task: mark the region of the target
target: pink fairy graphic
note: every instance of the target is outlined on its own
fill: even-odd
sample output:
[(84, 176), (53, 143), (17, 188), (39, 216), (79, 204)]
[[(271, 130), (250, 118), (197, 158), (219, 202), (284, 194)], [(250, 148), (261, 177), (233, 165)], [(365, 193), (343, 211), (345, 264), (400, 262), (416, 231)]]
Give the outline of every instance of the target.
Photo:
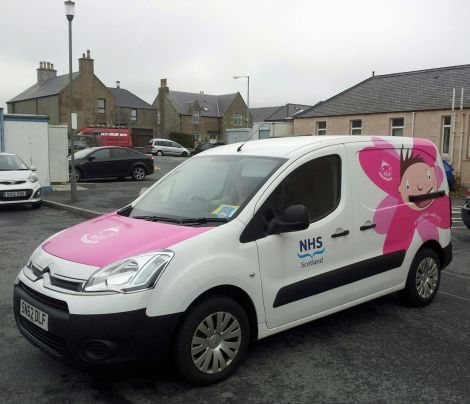
[(439, 189), (443, 179), (443, 172), (436, 163), (437, 153), (435, 148), (429, 141), (414, 138), (412, 148), (403, 148), (398, 153), (392, 144), (385, 140), (377, 137), (372, 139), (373, 146), (367, 147), (360, 151), (359, 160), (362, 168), (372, 182), (388, 194), (379, 204), (374, 213), (373, 221), (376, 225), (375, 231), (380, 234), (387, 234), (382, 253), (388, 253), (400, 250), (407, 250), (414, 236), (416, 230), (423, 242), (430, 240), (438, 240), (438, 228), (447, 229), (451, 226), (448, 214), (450, 207), (450, 198)]

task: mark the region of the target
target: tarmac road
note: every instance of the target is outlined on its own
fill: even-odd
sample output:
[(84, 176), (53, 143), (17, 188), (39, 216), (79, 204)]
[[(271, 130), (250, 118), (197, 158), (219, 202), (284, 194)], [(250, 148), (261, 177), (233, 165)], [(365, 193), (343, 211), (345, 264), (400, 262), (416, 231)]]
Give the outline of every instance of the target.
[(163, 402), (167, 403), (232, 402), (236, 403), (307, 402), (470, 402), (470, 230), (460, 228), (453, 231), (454, 260), (444, 272), (439, 294), (429, 307), (418, 309), (405, 308), (393, 294), (254, 343), (236, 374), (221, 384), (197, 389), (182, 383), (171, 370), (171, 363), (160, 363), (157, 367), (129, 366), (99, 374), (74, 370), (48, 357), (24, 339), (16, 328), (12, 308), (12, 286), (17, 272), (37, 245), (53, 233), (85, 220), (72, 214), (44, 207), (39, 210), (23, 208), (0, 208), (0, 326), (0, 359), (2, 374), (0, 381), (0, 401), (7, 403), (95, 402), (132, 403)]

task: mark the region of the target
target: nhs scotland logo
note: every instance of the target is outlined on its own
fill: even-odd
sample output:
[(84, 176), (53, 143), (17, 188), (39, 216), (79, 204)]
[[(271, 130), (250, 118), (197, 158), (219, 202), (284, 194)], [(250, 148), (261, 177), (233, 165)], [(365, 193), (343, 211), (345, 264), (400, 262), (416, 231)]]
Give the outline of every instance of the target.
[(298, 258), (302, 260), (309, 259), (308, 261), (301, 261), (301, 268), (305, 268), (311, 266), (323, 263), (323, 253), (325, 252), (325, 248), (323, 244), (322, 237), (318, 235), (318, 237), (311, 238), (299, 241), (299, 251), (297, 254)]

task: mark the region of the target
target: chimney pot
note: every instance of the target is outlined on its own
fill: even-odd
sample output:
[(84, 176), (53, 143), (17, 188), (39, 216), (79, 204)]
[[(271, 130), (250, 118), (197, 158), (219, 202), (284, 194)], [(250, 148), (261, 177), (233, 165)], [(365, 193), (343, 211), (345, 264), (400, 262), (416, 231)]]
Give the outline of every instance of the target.
[(161, 87), (167, 87), (167, 79), (165, 78), (163, 79), (161, 79)]
[(42, 69), (43, 68), (43, 64), (41, 60), (40, 63), (39, 68)]
[(82, 53), (82, 58), (85, 58), (85, 53)]
[(372, 75), (374, 78), (375, 74), (375, 71), (372, 71)]
[(51, 63), (51, 68), (53, 71), (54, 67), (54, 64)]
[(90, 56), (90, 50), (87, 50), (87, 57), (89, 60)]
[(46, 62), (46, 69), (49, 70), (50, 70), (50, 62)]

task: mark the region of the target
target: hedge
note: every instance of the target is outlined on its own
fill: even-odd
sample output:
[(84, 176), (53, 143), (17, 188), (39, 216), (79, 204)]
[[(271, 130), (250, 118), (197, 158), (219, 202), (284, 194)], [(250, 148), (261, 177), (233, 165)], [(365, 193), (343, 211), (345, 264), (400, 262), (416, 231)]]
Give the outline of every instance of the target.
[(169, 137), (172, 140), (178, 143), (187, 148), (193, 148), (193, 139), (192, 135), (184, 133), (172, 132), (170, 132)]

